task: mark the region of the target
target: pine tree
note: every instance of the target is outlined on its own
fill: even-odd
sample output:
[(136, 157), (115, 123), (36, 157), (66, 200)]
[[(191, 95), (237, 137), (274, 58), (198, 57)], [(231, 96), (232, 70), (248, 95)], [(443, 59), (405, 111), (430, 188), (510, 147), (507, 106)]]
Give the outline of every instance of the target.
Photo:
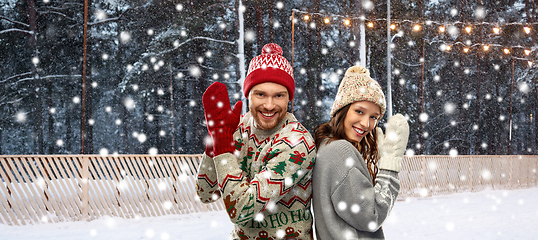
[(273, 170), (276, 174), (280, 174), (282, 176), (285, 171), (285, 167), (288, 165), (283, 161), (281, 162), (279, 162), (278, 165), (277, 165), (270, 170)]

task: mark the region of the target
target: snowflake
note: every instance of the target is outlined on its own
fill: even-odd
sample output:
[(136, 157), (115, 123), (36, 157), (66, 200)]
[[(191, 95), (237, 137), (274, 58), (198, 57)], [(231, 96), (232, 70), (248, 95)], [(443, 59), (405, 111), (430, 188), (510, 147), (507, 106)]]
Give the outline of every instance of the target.
[(344, 202), (339, 202), (337, 206), (340, 211), (342, 211), (346, 210), (347, 206), (348, 205)]
[(449, 152), (449, 155), (452, 157), (457, 157), (458, 155), (458, 151), (456, 149), (452, 148)]
[(360, 206), (357, 204), (353, 204), (351, 207), (351, 212), (355, 214), (359, 213), (360, 211)]
[(455, 223), (449, 222), (445, 225), (445, 229), (448, 231), (453, 231), (455, 227), (454, 224)]
[(25, 122), (27, 118), (27, 114), (24, 112), (18, 112), (15, 116), (17, 122), (21, 123)]
[(103, 157), (104, 157), (108, 156), (108, 149), (104, 148), (102, 148), (101, 150), (100, 148), (99, 154)]
[(428, 114), (424, 113), (422, 113), (419, 115), (419, 119), (421, 122), (425, 122), (427, 121), (429, 117)]
[(254, 220), (260, 222), (264, 220), (264, 215), (261, 213), (257, 213), (254, 219)]
[(477, 7), (474, 13), (474, 14), (477, 19), (481, 19), (485, 18), (486, 14), (486, 12), (484, 8), (482, 7)]
[(166, 210), (170, 210), (172, 207), (173, 206), (171, 201), (165, 201), (163, 204), (163, 206)]
[(368, 225), (369, 230), (373, 231), (377, 229), (378, 228), (378, 224), (377, 223), (372, 221), (372, 223), (371, 221)]
[(158, 149), (154, 147), (153, 147), (148, 150), (148, 154), (151, 156), (154, 156), (158, 154)]
[(352, 158), (350, 157), (345, 160), (345, 165), (348, 167), (352, 167), (355, 162), (356, 161)]

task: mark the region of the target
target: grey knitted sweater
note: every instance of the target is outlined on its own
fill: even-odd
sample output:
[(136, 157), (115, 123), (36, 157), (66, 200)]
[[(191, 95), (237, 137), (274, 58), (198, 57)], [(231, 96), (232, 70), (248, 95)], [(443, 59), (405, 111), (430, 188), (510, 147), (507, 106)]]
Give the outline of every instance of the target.
[(367, 167), (360, 153), (347, 140), (336, 140), (326, 144), (322, 144), (318, 150), (317, 160), (314, 169), (312, 182), (313, 186), (313, 207), (317, 239), (323, 240), (366, 239), (385, 239), (381, 226), (389, 214), (397, 198), (400, 186), (397, 172), (380, 168), (376, 178), (376, 183), (374, 187)]

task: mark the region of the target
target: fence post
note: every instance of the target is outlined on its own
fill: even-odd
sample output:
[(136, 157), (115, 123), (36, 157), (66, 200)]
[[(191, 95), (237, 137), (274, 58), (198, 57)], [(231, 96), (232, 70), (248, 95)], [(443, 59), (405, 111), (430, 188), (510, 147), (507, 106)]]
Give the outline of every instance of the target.
[(428, 194), (430, 194), (429, 191), (428, 187), (427, 189), (426, 175), (425, 170), (426, 172), (426, 163), (425, 165), (426, 160), (425, 156), (421, 155), (419, 159), (421, 160), (421, 169), (422, 169), (421, 173), (423, 185), (423, 188), (427, 190)]
[(81, 208), (82, 220), (90, 221), (89, 220), (89, 176), (90, 178), (89, 169), (89, 157), (84, 155), (82, 155), (82, 167), (81, 178), (82, 176), (81, 183)]
[(513, 160), (511, 156), (508, 156), (508, 160), (510, 161), (510, 178), (508, 180), (509, 186), (510, 184), (510, 189), (514, 189), (514, 187), (512, 185), (512, 181), (513, 167), (514, 169), (513, 164)]
[(473, 173), (473, 158), (471, 157), (468, 158), (469, 166), (469, 183), (471, 191), (472, 192), (474, 192)]

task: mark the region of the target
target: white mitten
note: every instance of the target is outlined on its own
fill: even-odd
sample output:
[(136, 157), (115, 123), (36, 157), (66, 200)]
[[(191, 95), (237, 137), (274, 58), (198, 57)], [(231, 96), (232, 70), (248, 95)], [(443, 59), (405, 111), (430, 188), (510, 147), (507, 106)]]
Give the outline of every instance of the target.
[(400, 172), (402, 159), (407, 145), (409, 134), (409, 126), (404, 116), (400, 114), (398, 114), (389, 118), (386, 127), (386, 134), (383, 134), (382, 128), (376, 127), (377, 135), (377, 139), (379, 155), (379, 163), (378, 168), (381, 169), (392, 170), (390, 171)]

